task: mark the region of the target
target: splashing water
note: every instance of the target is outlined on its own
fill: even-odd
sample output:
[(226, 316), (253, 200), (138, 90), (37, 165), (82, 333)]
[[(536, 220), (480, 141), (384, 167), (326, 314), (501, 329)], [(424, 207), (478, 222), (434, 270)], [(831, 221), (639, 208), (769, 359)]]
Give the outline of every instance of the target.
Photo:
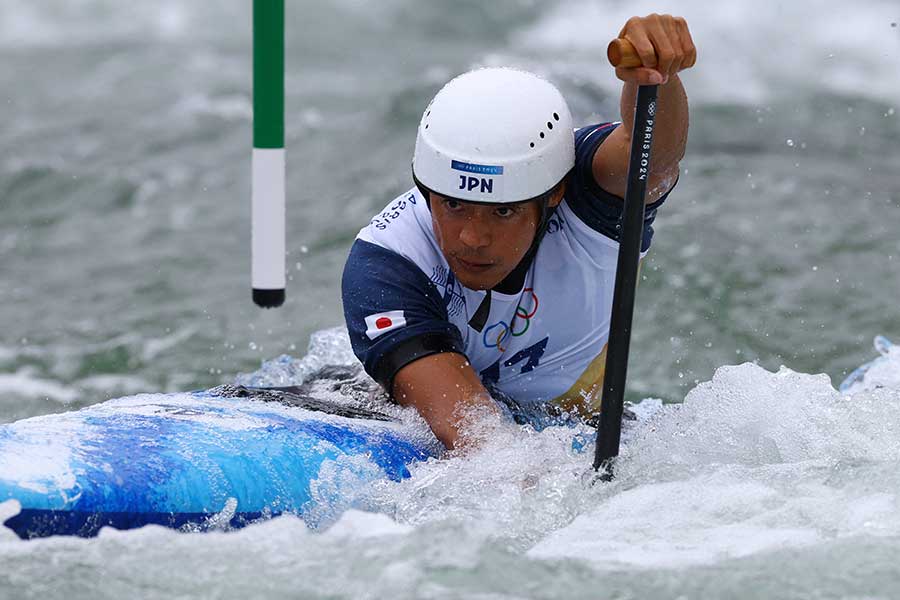
[[(0, 30), (9, 117), (0, 124), (0, 138), (12, 152), (1, 162), (4, 218), (0, 224), (2, 323), (0, 420), (9, 421), (131, 393), (187, 390), (221, 384), (340, 320), (339, 269), (356, 232), (387, 200), (406, 188), (416, 121), (441, 83), (473, 65), (507, 63), (534, 69), (560, 85), (580, 123), (617, 117), (618, 82), (603, 64), (605, 44), (632, 13), (679, 12), (689, 19), (700, 51), (698, 67), (684, 77), (692, 105), (691, 139), (681, 182), (660, 217), (639, 300), (634, 356), (653, 356), (628, 369), (633, 397), (660, 396), (672, 402), (632, 427), (613, 483), (589, 486), (589, 454), (573, 452), (571, 430), (500, 429), (478, 452), (414, 465), (412, 479), (358, 490), (352, 481), (322, 478), (319, 493), (347, 493), (356, 506), (321, 533), (288, 515), (234, 532), (180, 533), (155, 527), (123, 532), (104, 530), (97, 539), (50, 539), (22, 542), (0, 527), (0, 598), (233, 597), (426, 598), (893, 597), (900, 588), (896, 446), (900, 359), (891, 351), (842, 397), (825, 378), (786, 370), (839, 373), (869, 358), (866, 335), (899, 327), (893, 283), (898, 259), (898, 78), (891, 76), (900, 51), (895, 1), (820, 2), (813, 15), (804, 3), (613, 2), (555, 1), (425, 3), (385, 0), (376, 9), (353, 0), (329, 0), (289, 10), (288, 133), (291, 159), (289, 229), (292, 290), (283, 313), (253, 311), (244, 286), (248, 229), (244, 225), (249, 172), (249, 4), (231, 1), (209, 4), (170, 0), (147, 6), (96, 0), (48, 0), (30, 4), (1, 0)], [(283, 355), (241, 384), (287, 385), (301, 381), (323, 364), (353, 362), (346, 344), (298, 360)], [(0, 521), (19, 509), (0, 502)], [(348, 149), (363, 150), (360, 160), (347, 162)], [(736, 359), (760, 363), (720, 367)]]
[[(851, 589), (865, 580), (857, 561), (831, 563), (832, 557), (847, 552), (863, 555), (880, 586), (892, 580), (888, 567), (900, 544), (900, 386), (896, 385), (900, 356), (893, 350), (861, 380), (859, 389), (843, 395), (833, 388), (827, 376), (800, 374), (785, 367), (774, 373), (751, 363), (719, 368), (711, 381), (700, 384), (677, 406), (650, 402), (637, 407), (642, 418), (628, 429), (614, 482), (591, 484), (590, 455), (572, 449), (573, 429), (553, 426), (540, 431), (508, 424), (491, 431), (482, 445), (464, 455), (412, 465), (412, 478), (399, 482), (380, 481), (367, 489), (347, 489), (350, 509), (324, 532), (312, 533), (296, 517), (280, 517), (231, 533), (180, 534), (154, 527), (128, 532), (105, 531), (95, 540), (50, 539), (27, 542), (0, 537), (0, 559), (22, 578), (4, 581), (26, 598), (35, 590), (62, 589), (63, 581), (87, 591), (101, 572), (115, 583), (101, 586), (101, 597), (112, 597), (120, 585), (148, 585), (154, 595), (195, 592), (233, 597), (259, 589), (247, 583), (254, 572), (267, 572), (265, 589), (275, 594), (304, 593), (333, 597), (455, 597), (492, 589), (523, 597), (542, 589), (545, 597), (590, 597), (591, 583), (600, 573), (613, 589), (651, 595), (674, 586), (726, 593), (757, 572), (781, 572), (791, 556), (790, 575), (802, 589), (814, 589), (830, 576), (832, 590)], [(306, 364), (342, 353), (341, 332), (331, 331), (320, 334), (311, 346), (326, 348), (318, 358), (305, 358)], [(188, 566), (195, 577), (163, 577), (155, 564)], [(690, 582), (711, 570), (728, 567), (704, 587)], [(318, 484), (324, 494), (349, 483), (329, 480), (326, 473)], [(79, 572), (70, 574), (64, 556), (79, 556)], [(49, 585), (34, 586), (39, 562)], [(9, 517), (17, 508), (6, 502), (0, 508)], [(780, 590), (775, 577), (760, 589)], [(282, 366), (269, 364), (251, 378)], [(558, 590), (563, 574), (568, 595)], [(42, 559), (57, 556), (49, 566)]]

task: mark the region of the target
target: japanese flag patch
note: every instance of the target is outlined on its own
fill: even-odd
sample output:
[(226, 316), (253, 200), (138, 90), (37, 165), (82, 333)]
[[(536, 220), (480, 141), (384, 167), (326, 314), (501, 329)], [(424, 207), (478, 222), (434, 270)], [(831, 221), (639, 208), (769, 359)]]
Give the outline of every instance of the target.
[(406, 321), (403, 310), (396, 310), (376, 314), (365, 317), (365, 321), (367, 326), (366, 335), (373, 340), (386, 332), (406, 326)]

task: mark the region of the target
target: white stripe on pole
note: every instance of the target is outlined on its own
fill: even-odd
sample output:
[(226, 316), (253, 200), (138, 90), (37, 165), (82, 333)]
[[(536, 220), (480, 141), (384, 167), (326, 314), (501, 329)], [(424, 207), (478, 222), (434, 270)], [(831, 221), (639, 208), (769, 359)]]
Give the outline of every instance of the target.
[(254, 148), (252, 154), (252, 209), (251, 213), (252, 288), (259, 290), (283, 290), (286, 286), (285, 263), (286, 259), (285, 220), (285, 149), (264, 149)]

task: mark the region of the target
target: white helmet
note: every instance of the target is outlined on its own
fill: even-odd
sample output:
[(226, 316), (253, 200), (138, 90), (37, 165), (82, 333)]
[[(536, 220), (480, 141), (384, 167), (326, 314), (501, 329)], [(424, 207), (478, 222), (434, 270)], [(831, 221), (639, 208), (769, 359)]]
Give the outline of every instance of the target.
[(490, 203), (510, 203), (534, 199), (545, 194), (561, 182), (574, 165), (575, 154), (572, 118), (563, 96), (551, 83), (533, 74), (510, 68), (483, 68), (460, 75), (445, 85), (434, 98), (425, 111), (419, 126), (412, 167), (416, 184), (425, 191), (461, 200)]

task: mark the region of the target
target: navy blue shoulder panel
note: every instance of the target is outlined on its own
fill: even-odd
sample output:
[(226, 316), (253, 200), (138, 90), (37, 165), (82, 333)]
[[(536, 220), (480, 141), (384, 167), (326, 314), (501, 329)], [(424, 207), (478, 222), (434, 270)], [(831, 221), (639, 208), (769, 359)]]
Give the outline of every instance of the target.
[(344, 314), (354, 354), (362, 363), (367, 373), (391, 392), (393, 378), (402, 367), (419, 358), (441, 352), (455, 352), (464, 355), (464, 345), (459, 329), (449, 321), (447, 309), (448, 300), (414, 262), (394, 252), (363, 240), (356, 240), (345, 265), (342, 281), (342, 295)]
[[(616, 241), (619, 240), (624, 203), (623, 199), (608, 192), (598, 185), (593, 175), (593, 162), (597, 149), (620, 124), (614, 123), (604, 123), (580, 128), (575, 133), (576, 163), (565, 194), (566, 202), (580, 220), (593, 229)], [(649, 250), (653, 234), (652, 224), (655, 219), (658, 208), (663, 204), (671, 189), (659, 199), (646, 207), (641, 251)]]

